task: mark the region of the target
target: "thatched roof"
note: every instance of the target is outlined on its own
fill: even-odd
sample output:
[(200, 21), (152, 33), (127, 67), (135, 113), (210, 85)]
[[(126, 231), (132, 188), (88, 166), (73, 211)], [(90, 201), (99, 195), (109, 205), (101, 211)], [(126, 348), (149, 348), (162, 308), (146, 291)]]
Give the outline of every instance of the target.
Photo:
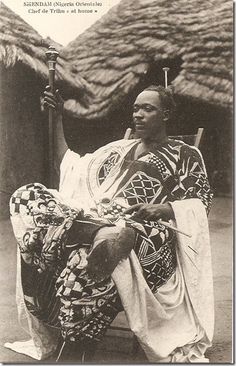
[[(48, 38), (44, 39), (28, 24), (19, 16), (1, 2), (0, 7), (0, 62), (7, 68), (13, 67), (17, 63), (22, 63), (30, 69), (35, 71), (36, 74), (46, 82), (48, 78), (48, 67), (45, 53), (50, 45), (56, 46), (59, 52), (62, 46)], [(56, 71), (56, 79), (60, 86), (65, 88), (68, 96), (74, 95), (75, 97), (79, 97), (87, 91), (88, 85), (82, 77), (78, 76), (75, 80), (70, 71), (66, 71), (66, 62), (63, 57), (59, 56), (57, 59)]]
[(126, 96), (130, 94), (140, 83), (153, 65), (163, 67), (163, 60), (173, 60), (177, 58), (181, 60), (180, 67), (172, 82), (177, 94), (193, 98), (198, 100), (228, 108), (232, 102), (232, 76), (233, 18), (233, 2), (229, 0), (175, 0), (171, 1), (161, 0), (122, 0), (117, 6), (113, 7), (110, 11), (91, 27), (67, 46), (62, 52), (69, 62), (71, 71), (75, 76), (82, 75), (89, 84), (95, 95), (88, 109), (82, 108), (76, 99), (66, 101), (66, 108), (75, 115), (78, 113), (88, 119), (97, 118), (102, 118), (114, 108), (119, 108)]

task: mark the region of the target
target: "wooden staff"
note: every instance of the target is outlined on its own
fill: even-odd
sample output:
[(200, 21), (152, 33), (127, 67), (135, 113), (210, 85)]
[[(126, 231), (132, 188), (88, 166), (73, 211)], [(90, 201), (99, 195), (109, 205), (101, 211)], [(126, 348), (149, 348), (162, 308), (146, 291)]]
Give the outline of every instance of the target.
[[(50, 107), (49, 110), (49, 184), (50, 188), (55, 188), (54, 185), (54, 140), (53, 115), (53, 111)], [(59, 54), (53, 46), (50, 46), (48, 50), (47, 52), (46, 50), (46, 55), (48, 63), (49, 73), (49, 85), (52, 93), (53, 91), (54, 93), (55, 83), (55, 77), (56, 61)]]

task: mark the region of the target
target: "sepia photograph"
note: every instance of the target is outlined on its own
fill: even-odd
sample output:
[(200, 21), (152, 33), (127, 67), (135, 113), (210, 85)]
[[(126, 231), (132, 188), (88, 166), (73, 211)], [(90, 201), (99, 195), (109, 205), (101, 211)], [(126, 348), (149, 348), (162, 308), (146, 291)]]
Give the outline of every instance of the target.
[(0, 308), (0, 362), (4, 364), (147, 364), (209, 363), (213, 364), (234, 363), (234, 264), (233, 260), (234, 218), (234, 133), (233, 110), (234, 2), (230, 0), (125, 0), (43, 1), (1, 0), (0, 5), (0, 280), (1, 285)]

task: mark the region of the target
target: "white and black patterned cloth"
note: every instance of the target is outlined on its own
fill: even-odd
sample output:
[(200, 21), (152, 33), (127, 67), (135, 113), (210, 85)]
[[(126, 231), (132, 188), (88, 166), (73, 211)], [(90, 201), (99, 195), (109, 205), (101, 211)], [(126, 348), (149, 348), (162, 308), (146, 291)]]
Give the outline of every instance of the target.
[[(39, 184), (32, 184), (21, 188), (13, 194), (10, 205), (11, 209), (12, 221), (24, 263), (22, 273), (22, 281), (26, 304), (29, 310), (41, 320), (51, 325), (59, 326), (64, 337), (75, 341), (87, 338), (94, 339), (100, 339), (121, 308), (120, 300), (114, 284), (110, 278), (98, 283), (91, 280), (86, 272), (86, 258), (91, 247), (91, 226), (95, 223), (88, 217), (83, 217), (83, 212), (77, 212), (63, 204), (50, 193), (46, 188)], [(104, 203), (100, 202), (97, 207), (101, 225), (115, 223), (120, 219), (124, 220), (126, 225), (132, 227), (137, 233), (134, 249), (142, 268), (144, 277), (151, 290), (155, 293), (176, 271), (176, 237), (172, 230), (154, 222), (145, 222), (139, 223), (123, 216), (124, 208), (139, 203), (160, 203), (171, 202), (195, 197), (201, 199), (208, 213), (211, 205), (212, 195), (201, 156), (197, 150), (181, 142), (170, 140), (161, 146), (144, 154), (134, 161), (132, 148), (124, 158), (117, 177), (118, 185), (114, 195)], [(109, 180), (121, 157), (116, 150), (111, 150), (97, 171), (97, 180), (101, 187)], [(78, 242), (76, 231), (72, 234), (73, 223), (79, 217), (84, 222), (78, 230)], [(48, 291), (47, 299), (44, 294), (46, 287)]]

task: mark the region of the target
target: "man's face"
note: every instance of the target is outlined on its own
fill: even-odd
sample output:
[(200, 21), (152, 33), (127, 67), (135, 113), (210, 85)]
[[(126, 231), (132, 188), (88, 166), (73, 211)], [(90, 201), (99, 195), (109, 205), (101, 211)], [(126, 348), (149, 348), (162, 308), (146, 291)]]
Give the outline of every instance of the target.
[(136, 136), (139, 138), (155, 138), (161, 132), (165, 129), (165, 123), (163, 120), (163, 112), (160, 99), (158, 92), (154, 91), (148, 91), (144, 91), (139, 94), (136, 99), (133, 108), (133, 119), (135, 126)]

